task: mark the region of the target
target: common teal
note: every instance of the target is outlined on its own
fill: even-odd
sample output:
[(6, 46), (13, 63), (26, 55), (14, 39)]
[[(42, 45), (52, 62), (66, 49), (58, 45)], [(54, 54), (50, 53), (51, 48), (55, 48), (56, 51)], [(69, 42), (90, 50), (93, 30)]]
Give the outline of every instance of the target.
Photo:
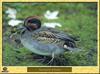
[(75, 39), (69, 35), (61, 31), (57, 30), (53, 28), (42, 27), (41, 24), (41, 22), (39, 18), (37, 17), (32, 16), (27, 18), (26, 19), (24, 22), (24, 27), (22, 31), (21, 30), (20, 38), (21, 42), (24, 46), (25, 47), (34, 53), (38, 54), (39, 55), (48, 56), (52, 56), (52, 57), (51, 61), (49, 63), (52, 61), (53, 61), (53, 60), (55, 56), (59, 56), (60, 54), (64, 54), (64, 52), (68, 51), (72, 51), (76, 50), (76, 46)]

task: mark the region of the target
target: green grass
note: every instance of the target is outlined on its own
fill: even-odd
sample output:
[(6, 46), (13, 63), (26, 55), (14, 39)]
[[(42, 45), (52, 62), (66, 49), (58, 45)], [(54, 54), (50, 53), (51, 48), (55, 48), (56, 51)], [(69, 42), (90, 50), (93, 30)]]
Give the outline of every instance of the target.
[[(93, 66), (97, 65), (97, 8), (96, 10), (97, 4), (95, 3), (29, 3), (3, 3), (3, 9), (4, 7), (3, 14), (3, 48), (3, 65), (7, 65), (8, 66), (12, 65), (17, 66), (41, 66), (45, 65), (38, 62), (33, 59), (32, 58), (31, 52), (26, 49), (23, 47), (18, 48), (18, 49), (20, 52), (21, 53), (16, 52), (16, 46), (15, 48), (12, 44), (8, 44), (10, 43), (9, 39), (11, 27), (9, 26), (8, 26), (7, 22), (9, 19), (5, 13), (5, 9), (6, 11), (8, 7), (10, 7), (16, 9), (18, 11), (17, 16), (18, 19), (25, 19), (27, 17), (32, 16), (36, 16), (36, 15), (41, 17), (42, 24), (44, 22), (58, 22), (62, 24), (62, 26), (61, 28), (57, 27), (57, 29), (64, 31), (66, 33), (72, 34), (73, 36), (78, 37), (79, 37), (79, 41), (77, 43), (77, 47), (83, 50), (81, 52), (77, 52), (73, 53), (71, 52), (64, 54), (66, 59), (68, 59), (68, 63), (67, 61), (66, 65), (71, 66)], [(59, 19), (55, 20), (49, 20), (45, 19), (43, 15), (47, 10), (56, 11), (54, 10), (59, 10)]]

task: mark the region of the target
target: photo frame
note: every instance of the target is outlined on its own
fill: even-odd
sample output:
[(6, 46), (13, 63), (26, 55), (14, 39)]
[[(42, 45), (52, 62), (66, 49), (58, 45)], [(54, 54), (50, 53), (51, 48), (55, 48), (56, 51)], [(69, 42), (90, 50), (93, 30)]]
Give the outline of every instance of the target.
[[(22, 1), (16, 0), (0, 0), (0, 20), (1, 18), (0, 23), (0, 29), (1, 27), (0, 32), (0, 73), (31, 73), (36, 74), (40, 74), (44, 73), (42, 74), (51, 73), (58, 74), (73, 73), (71, 74), (76, 73), (97, 73), (99, 74), (99, 69), (100, 63), (99, 58), (100, 60), (99, 53), (100, 55), (99, 47), (100, 49), (99, 44), (99, 30), (100, 32), (99, 25), (99, 12), (100, 14), (99, 8), (99, 4), (100, 6), (99, 0), (98, 1), (96, 0), (87, 0), (89, 1), (85, 0), (57, 0), (59, 1), (53, 0), (29, 0), (31, 1), (27, 0), (20, 0)], [(5, 18), (8, 16), (2, 12), (6, 10), (7, 4), (6, 4), (7, 2), (9, 7), (9, 3), (13, 4), (20, 3), (46, 3), (44, 4), (49, 3), (57, 3), (55, 4), (60, 3), (87, 3), (87, 5), (90, 3), (96, 3), (97, 5), (97, 13), (96, 15), (97, 19), (96, 17), (97, 21), (96, 19), (97, 27), (96, 25), (97, 29), (96, 27), (97, 33), (96, 31), (97, 35), (97, 56), (96, 54), (97, 58), (97, 62), (96, 65), (88, 65), (90, 66), (86, 65), (88, 66), (84, 65), (80, 65), (74, 66), (76, 65), (62, 66), (38, 66), (40, 65), (35, 66), (31, 65), (27, 66), (23, 65), (19, 66), (21, 65), (10, 65), (6, 66), (5, 63), (7, 63), (6, 61), (3, 65), (4, 59), (4, 57), (2, 57), (6, 54), (2, 52), (4, 51), (3, 50), (4, 46), (3, 46), (5, 42), (3, 42), (3, 36), (4, 38), (3, 33), (4, 31), (3, 30), (4, 26), (3, 28), (4, 17), (5, 15)], [(18, 16), (20, 17), (20, 16), (21, 15), (21, 17), (23, 16), (23, 19), (25, 17), (29, 16), (27, 15), (26, 15), (28, 13), (24, 13), (26, 14), (20, 15), (22, 14), (19, 14)], [(75, 11), (70, 11), (69, 14), (71, 14)], [(94, 14), (96, 12), (92, 12), (90, 16)], [(17, 8), (16, 6), (18, 6), (18, 5), (15, 5), (15, 7)], [(40, 16), (38, 12), (37, 12), (40, 17), (41, 15)], [(7, 19), (6, 20), (10, 19), (9, 18)], [(90, 18), (89, 18), (89, 19), (93, 20)], [(11, 55), (13, 53), (12, 51)], [(93, 63), (95, 61), (94, 59)], [(22, 9), (24, 8), (23, 6)], [(18, 10), (21, 11), (20, 9)], [(43, 21), (45, 20), (44, 18)], [(6, 7), (4, 7), (5, 5)], [(26, 9), (25, 11), (27, 11)], [(59, 14), (58, 16), (60, 16)], [(91, 32), (93, 32), (92, 30)], [(6, 48), (8, 48), (7, 46)], [(21, 56), (20, 54), (19, 56)], [(12, 62), (14, 62), (13, 60)], [(19, 6), (20, 7), (20, 4)], [(73, 10), (73, 7), (72, 8)], [(51, 9), (52, 11), (52, 8)], [(26, 16), (24, 16), (23, 15), (24, 15)], [(67, 18), (68, 20), (68, 17)]]

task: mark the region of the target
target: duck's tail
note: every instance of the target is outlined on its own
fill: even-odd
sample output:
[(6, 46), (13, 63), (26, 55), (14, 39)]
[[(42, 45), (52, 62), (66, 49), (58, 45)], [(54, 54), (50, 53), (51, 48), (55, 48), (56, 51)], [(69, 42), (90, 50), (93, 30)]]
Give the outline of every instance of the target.
[(78, 49), (75, 42), (76, 41), (66, 41), (63, 46), (64, 46), (65, 51), (75, 51), (73, 52), (77, 51), (80, 51), (79, 47)]
[(78, 48), (67, 47), (69, 46), (64, 46), (65, 51), (77, 52), (82, 50)]

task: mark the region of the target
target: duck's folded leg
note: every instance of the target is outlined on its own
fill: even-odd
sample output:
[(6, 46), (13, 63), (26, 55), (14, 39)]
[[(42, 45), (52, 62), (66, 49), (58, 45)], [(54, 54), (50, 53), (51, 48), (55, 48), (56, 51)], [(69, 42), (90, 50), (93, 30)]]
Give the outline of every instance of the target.
[(51, 64), (49, 63), (53, 62), (54, 58), (54, 53), (52, 53), (52, 59), (46, 64)]

